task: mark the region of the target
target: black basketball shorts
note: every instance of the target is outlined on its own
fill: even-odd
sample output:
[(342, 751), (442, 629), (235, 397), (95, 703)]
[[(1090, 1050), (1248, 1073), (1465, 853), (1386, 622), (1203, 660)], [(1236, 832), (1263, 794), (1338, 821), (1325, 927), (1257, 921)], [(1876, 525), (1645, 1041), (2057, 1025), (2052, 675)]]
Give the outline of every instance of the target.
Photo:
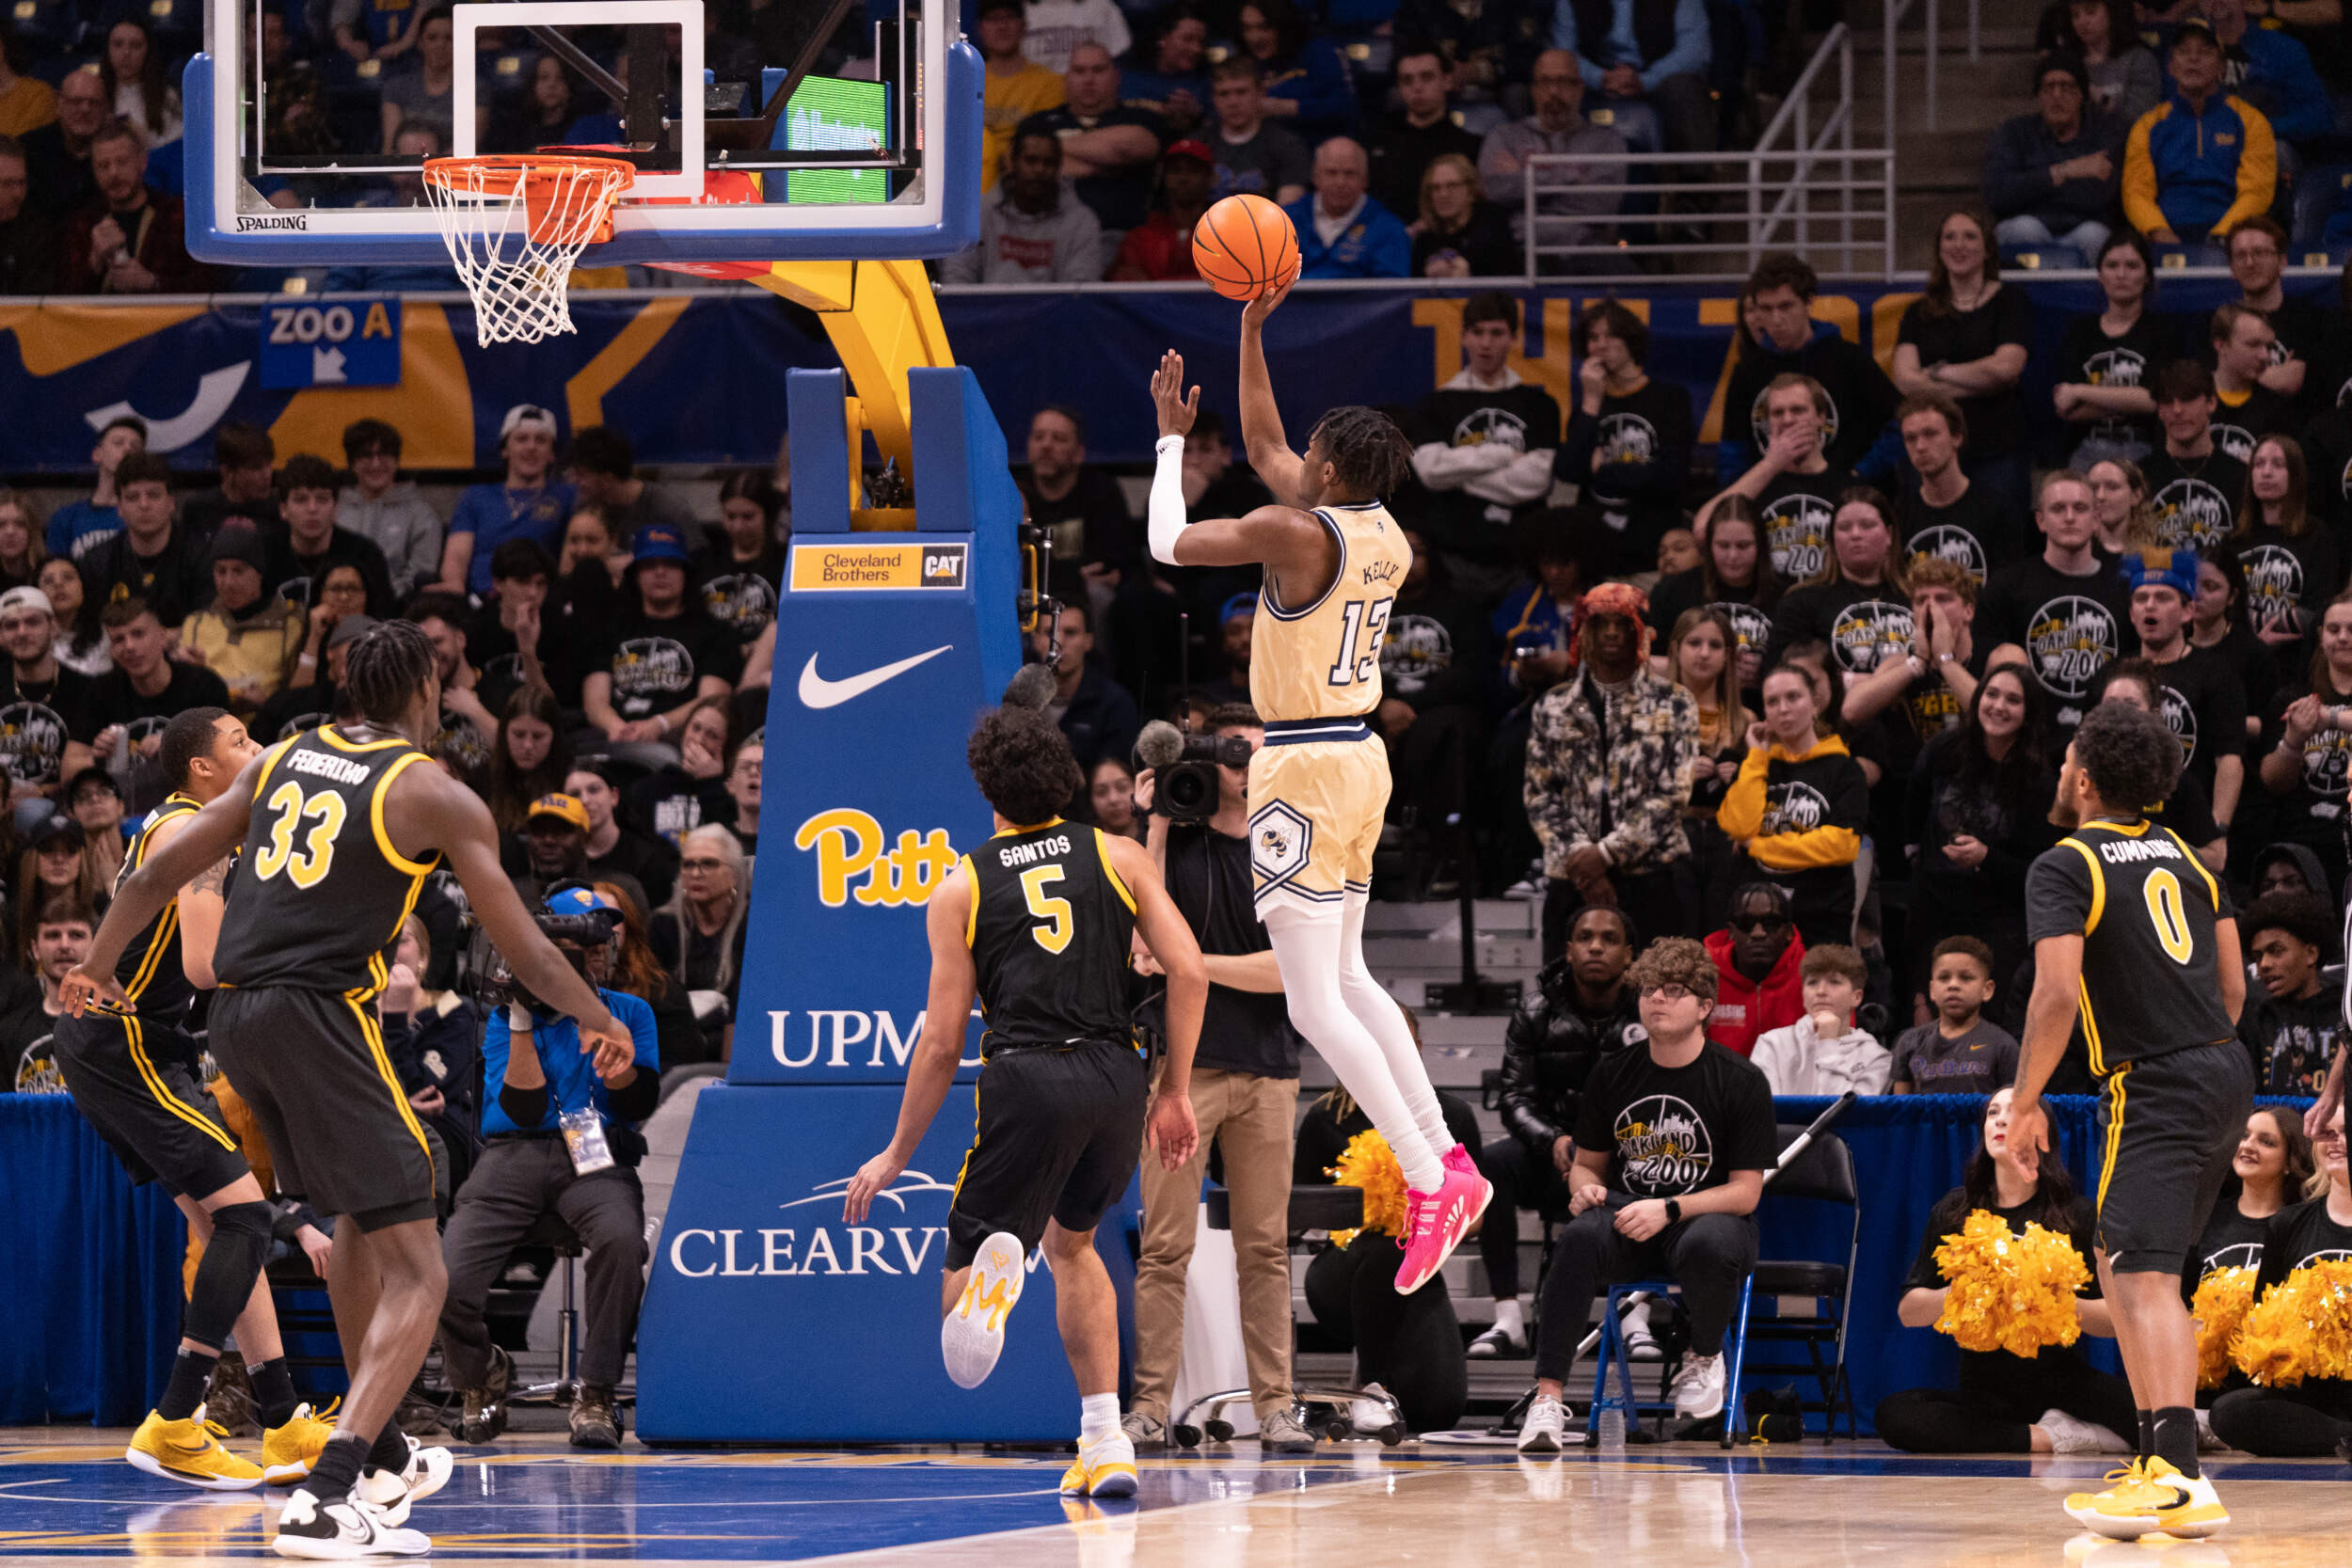
[(2114, 1271), (2178, 1274), (2201, 1233), (2224, 1184), (2252, 1101), (2252, 1069), (2244, 1046), (2233, 1038), (2122, 1064), (2101, 1080), (2095, 1160), (2098, 1241)]
[(400, 1088), (371, 1007), (342, 994), (282, 987), (222, 988), (215, 995), (210, 1017), (210, 1044), (226, 1075), (248, 1104), (271, 1149), (279, 1188), (326, 1215), (349, 1215), (363, 1232), (436, 1215), (434, 1164), (421, 1123)]
[(1005, 1051), (988, 1060), (976, 1085), (976, 1136), (959, 1179), (948, 1216), (947, 1269), (965, 1267), (988, 1234), (1012, 1232), (1028, 1251), (1040, 1244), (1049, 1217), (1070, 1231), (1089, 1231), (1125, 1192), (1137, 1167), (1149, 1099), (1145, 1058), (1130, 1045), (1100, 1043), (1063, 1049), (1035, 1048)]
[(59, 1016), (54, 1033), (54, 1058), (80, 1112), (109, 1146), (135, 1185), (156, 1180), (173, 1195), (203, 1199), (250, 1173), (248, 1164), (199, 1075), (196, 1043), (170, 1025), (91, 1008), (79, 1018)]

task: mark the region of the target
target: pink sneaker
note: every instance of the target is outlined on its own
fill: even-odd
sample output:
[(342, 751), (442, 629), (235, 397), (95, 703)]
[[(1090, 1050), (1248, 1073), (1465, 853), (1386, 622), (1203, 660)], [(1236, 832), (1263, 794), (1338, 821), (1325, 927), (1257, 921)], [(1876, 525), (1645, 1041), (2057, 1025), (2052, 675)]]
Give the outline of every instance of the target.
[(1441, 1157), (1441, 1163), (1446, 1171), (1478, 1179), (1481, 1183), (1481, 1193), (1477, 1205), (1465, 1227), (1475, 1225), (1485, 1212), (1492, 1196), (1491, 1184), (1486, 1181), (1475, 1161), (1463, 1145), (1458, 1143), (1446, 1149)]
[(1435, 1277), (1491, 1199), (1491, 1185), (1470, 1165), (1467, 1157), (1457, 1165), (1452, 1156), (1461, 1151), (1458, 1146), (1446, 1156), (1446, 1175), (1437, 1194), (1408, 1190), (1407, 1231), (1404, 1260), (1394, 1283), (1399, 1294), (1409, 1294)]

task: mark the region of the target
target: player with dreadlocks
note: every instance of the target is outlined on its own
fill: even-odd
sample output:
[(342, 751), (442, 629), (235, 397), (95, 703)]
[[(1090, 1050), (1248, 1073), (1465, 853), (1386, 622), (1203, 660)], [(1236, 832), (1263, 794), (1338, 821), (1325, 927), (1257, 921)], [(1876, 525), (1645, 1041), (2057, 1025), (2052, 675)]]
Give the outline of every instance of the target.
[(220, 987), (210, 1016), (210, 1044), (270, 1145), (280, 1188), (339, 1222), (326, 1280), (351, 1383), (332, 1436), (284, 1509), (273, 1544), (282, 1556), (319, 1559), (424, 1554), (431, 1544), (421, 1531), (402, 1528), (412, 1503), (447, 1482), (448, 1450), (418, 1447), (391, 1419), (428, 1350), (447, 1283), (435, 1222), (432, 1165), (423, 1135), (387, 1059), (373, 1004), (389, 982), (389, 956), (428, 875), (446, 857), (482, 923), (529, 992), (578, 1021), (583, 1051), (616, 1071), (633, 1048), (593, 989), (540, 932), (500, 866), (495, 823), (482, 799), (428, 760), (417, 744), (437, 725), (440, 692), (432, 643), (411, 622), (374, 626), (349, 646), (343, 685), (354, 717), (299, 734), (251, 759), (233, 783), (124, 879), (85, 960), (61, 985), (61, 999), (77, 1017), (93, 1001), (128, 1015), (137, 1006), (116, 980), (118, 957), (190, 879), (242, 845), (239, 875), (213, 958)]
[(1411, 563), (1411, 548), (1381, 500), (1409, 475), (1410, 444), (1391, 420), (1371, 407), (1340, 406), (1316, 423), (1303, 457), (1288, 447), (1263, 352), (1263, 325), (1288, 293), (1281, 289), (1246, 306), (1241, 325), (1239, 405), (1249, 461), (1279, 499), (1240, 518), (1187, 523), (1181, 482), (1184, 438), (1198, 412), (1199, 388), (1185, 392), (1182, 356), (1168, 352), (1151, 381), (1160, 435), (1149, 512), (1149, 543), (1157, 561), (1187, 566), (1262, 564), (1264, 576), (1250, 668), (1251, 703), (1265, 721), (1265, 743), (1250, 763), (1248, 833), (1258, 911), (1273, 943), (1293, 1023), (1320, 1053), (1391, 1148), (1409, 1188), (1405, 1256), (1395, 1286), (1407, 1294), (1430, 1280), (1484, 1212), (1492, 1189), (1448, 1131), (1402, 1010), (1368, 972), (1361, 953), (1371, 866), (1391, 786), (1385, 746), (1366, 721), (1383, 699), (1379, 652), (1396, 594)]

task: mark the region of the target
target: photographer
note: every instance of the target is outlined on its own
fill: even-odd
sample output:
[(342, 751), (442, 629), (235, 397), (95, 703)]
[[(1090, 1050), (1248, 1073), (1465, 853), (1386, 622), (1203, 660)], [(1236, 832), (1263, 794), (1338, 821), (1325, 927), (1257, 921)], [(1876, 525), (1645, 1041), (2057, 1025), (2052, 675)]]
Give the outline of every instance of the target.
[[(1214, 812), (1203, 818), (1173, 822), (1158, 786), (1167, 768), (1142, 770), (1136, 779), (1136, 808), (1150, 813), (1147, 841), (1176, 906), (1200, 942), (1211, 984), (1190, 1085), (1200, 1141), (1194, 1158), (1172, 1172), (1147, 1159), (1140, 1172), (1144, 1212), (1135, 1297), (1136, 1348), (1132, 1409), (1123, 1425), (1139, 1451), (1163, 1448), (1184, 1338), (1185, 1281), (1197, 1232), (1200, 1186), (1212, 1144), (1220, 1148), (1223, 1182), (1230, 1193), (1247, 1368), (1263, 1446), (1273, 1452), (1311, 1452), (1314, 1442), (1291, 1411), (1291, 1275), (1286, 1243), (1301, 1038), (1292, 1027), (1270, 940), (1255, 914), (1248, 833), (1247, 768), (1216, 759)], [(1186, 752), (1205, 751), (1204, 740), (1237, 740), (1253, 752), (1264, 742), (1262, 721), (1247, 704), (1218, 707)], [(1136, 968), (1147, 976), (1160, 972), (1149, 954), (1138, 950)], [(1170, 777), (1167, 797), (1191, 794)], [(1191, 769), (1201, 760), (1188, 753), (1178, 768)]]
[[(467, 1442), (487, 1442), (503, 1431), (514, 1363), (490, 1338), (484, 1318), (488, 1294), (516, 1246), (543, 1213), (553, 1211), (587, 1248), (580, 1395), (568, 1420), (575, 1448), (618, 1449), (621, 1426), (612, 1397), (635, 1330), (646, 1259), (643, 1190), (635, 1168), (645, 1148), (634, 1124), (653, 1112), (659, 1098), (660, 1062), (653, 1012), (642, 999), (608, 988), (619, 928), (617, 908), (587, 887), (566, 883), (546, 895), (540, 926), (587, 978), (634, 1042), (634, 1060), (601, 1079), (580, 1046), (576, 1023), (516, 996), (491, 1010), (482, 1043), (485, 1083), (498, 1085), (481, 1114), (485, 1145), (442, 1236), (449, 1282), (439, 1327), (449, 1378), (464, 1401), (460, 1432)], [(515, 1048), (518, 1028), (532, 1049)], [(583, 941), (583, 927), (605, 933)]]

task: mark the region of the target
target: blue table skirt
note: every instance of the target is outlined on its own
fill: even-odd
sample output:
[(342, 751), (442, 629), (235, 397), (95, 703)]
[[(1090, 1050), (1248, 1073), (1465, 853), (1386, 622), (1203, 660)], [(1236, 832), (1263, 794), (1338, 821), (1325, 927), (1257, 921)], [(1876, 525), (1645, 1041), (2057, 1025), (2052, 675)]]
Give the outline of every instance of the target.
[[(173, 1205), (157, 1187), (133, 1188), (111, 1154), (65, 1096), (0, 1095), (0, 1158), (10, 1259), (28, 1261), (32, 1311), (17, 1321), (39, 1331), (0, 1336), (0, 1424), (20, 1425), (72, 1420), (126, 1426), (139, 1419), (162, 1390), (178, 1337), (184, 1226)], [(1868, 1098), (1856, 1103), (1837, 1129), (1854, 1154), (1864, 1212), (1848, 1354), (1866, 1429), (1878, 1399), (1903, 1387), (1951, 1383), (1955, 1352), (1945, 1336), (1899, 1326), (1894, 1308), (1933, 1202), (1954, 1185), (1979, 1137), (1982, 1102), (1967, 1096)], [(1851, 1215), (1819, 1202), (1768, 1198), (1761, 1219), (1764, 1256), (1843, 1258)], [(2051, 1101), (2060, 1150), (2080, 1183), (2090, 1177), (2095, 1101), (2088, 1096)], [(1776, 1102), (1781, 1122), (1806, 1123), (1829, 1102), (1791, 1098)], [(2111, 1341), (2088, 1341), (2101, 1364), (2115, 1368)]]
[(185, 1224), (170, 1198), (156, 1185), (134, 1188), (108, 1148), (64, 1095), (0, 1094), (0, 1212), (5, 1212), (10, 1275), (17, 1278), (15, 1331), (0, 1337), (0, 1426), (80, 1421), (117, 1426), (135, 1424), (160, 1396), (179, 1338)]

